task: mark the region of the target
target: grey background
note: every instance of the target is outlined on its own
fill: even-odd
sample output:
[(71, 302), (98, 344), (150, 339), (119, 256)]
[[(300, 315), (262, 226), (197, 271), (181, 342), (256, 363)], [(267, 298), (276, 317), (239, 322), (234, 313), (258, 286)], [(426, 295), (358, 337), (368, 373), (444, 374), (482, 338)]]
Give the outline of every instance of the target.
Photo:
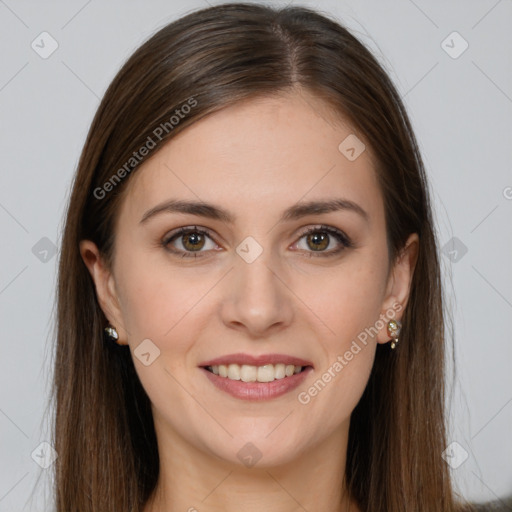
[[(449, 441), (458, 443), (450, 454), (455, 482), (461, 494), (476, 501), (512, 495), (512, 334), (512, 221), (511, 123), (512, 105), (512, 4), (511, 0), (453, 1), (350, 1), (318, 0), (299, 3), (333, 14), (376, 53), (404, 97), (419, 140), (433, 191), (448, 302), (454, 313), (456, 373), (448, 406), (451, 420)], [(49, 510), (50, 469), (43, 469), (33, 460), (48, 458), (51, 450), (40, 443), (50, 439), (44, 414), (48, 400), (52, 358), (52, 319), (57, 257), (51, 250), (59, 243), (61, 224), (71, 180), (90, 123), (104, 91), (122, 63), (140, 43), (165, 24), (191, 10), (215, 4), (211, 1), (73, 1), (48, 2), (0, 0), (0, 106), (2, 152), (0, 179), (0, 222), (2, 242), (0, 256), (0, 511)], [(40, 34), (46, 30), (59, 44), (57, 50), (45, 60), (31, 47), (33, 41), (43, 47)], [(452, 56), (463, 48), (463, 40), (448, 36), (456, 30), (470, 46), (457, 59)], [(44, 49), (49, 49), (50, 40), (45, 38)]]

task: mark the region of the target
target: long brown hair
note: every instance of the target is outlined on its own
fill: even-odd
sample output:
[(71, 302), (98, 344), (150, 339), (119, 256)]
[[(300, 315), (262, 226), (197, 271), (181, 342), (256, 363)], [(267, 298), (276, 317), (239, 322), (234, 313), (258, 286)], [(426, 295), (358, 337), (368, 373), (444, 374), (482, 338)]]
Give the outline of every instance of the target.
[(427, 183), (419, 149), (400, 96), (375, 57), (339, 23), (313, 10), (297, 6), (278, 9), (254, 4), (232, 3), (196, 11), (160, 29), (128, 59), (107, 90), (95, 116), (80, 159), (69, 202), (61, 250), (58, 284), (58, 329), (54, 378), (56, 471), (55, 489), (57, 512), (141, 511), (158, 482), (159, 457), (149, 399), (138, 378), (128, 349), (107, 344), (102, 333), (107, 321), (97, 301), (94, 285), (79, 252), (79, 242), (85, 238), (95, 242), (108, 264), (112, 263), (115, 246), (115, 221), (126, 184), (141, 162), (133, 160), (133, 153), (153, 142), (148, 158), (178, 133), (200, 119), (238, 101), (300, 88), (313, 93), (351, 124), (358, 136), (370, 146), (376, 159), (375, 166), (384, 199), (390, 262), (398, 256), (409, 234), (419, 233), (420, 248), (408, 305), (404, 312), (400, 346), (392, 353), (387, 346), (378, 346), (373, 370), (366, 389), (351, 418), (345, 480), (363, 512), (431, 511), (444, 512), (456, 510), (448, 469), (441, 455), (445, 447), (444, 398), (444, 324), (439, 263)]

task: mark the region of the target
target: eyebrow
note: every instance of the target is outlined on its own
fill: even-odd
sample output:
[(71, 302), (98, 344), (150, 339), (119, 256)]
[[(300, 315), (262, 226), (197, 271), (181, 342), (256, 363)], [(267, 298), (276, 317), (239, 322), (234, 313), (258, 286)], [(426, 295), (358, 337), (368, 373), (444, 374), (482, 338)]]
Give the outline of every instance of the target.
[[(170, 199), (146, 211), (141, 219), (140, 223), (142, 224), (146, 222), (151, 218), (164, 213), (182, 213), (194, 215), (215, 220), (219, 220), (229, 224), (233, 224), (237, 218), (231, 213), (222, 207), (208, 203), (199, 201), (189, 201)], [(356, 203), (347, 199), (335, 198), (336, 199), (318, 200), (298, 203), (286, 209), (281, 216), (280, 221), (296, 220), (309, 215), (317, 215), (339, 211), (347, 211), (355, 213), (362, 217), (367, 222), (369, 222), (369, 215), (363, 208)]]

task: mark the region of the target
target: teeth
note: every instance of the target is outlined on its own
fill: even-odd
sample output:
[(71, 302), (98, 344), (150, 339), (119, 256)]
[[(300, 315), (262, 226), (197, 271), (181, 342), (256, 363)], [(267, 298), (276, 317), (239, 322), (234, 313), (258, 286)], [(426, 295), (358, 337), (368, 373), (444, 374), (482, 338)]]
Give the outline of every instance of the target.
[(274, 366), (275, 372), (275, 378), (277, 379), (281, 379), (285, 377), (285, 365), (283, 364), (277, 364)]
[(227, 377), (232, 380), (241, 380), (240, 373), (240, 366), (235, 364), (232, 364), (227, 367)]
[(303, 368), (302, 366), (287, 365), (281, 364), (269, 364), (257, 367), (258, 366), (233, 364), (227, 365), (219, 365), (208, 367), (214, 374), (234, 380), (240, 380), (244, 382), (262, 382), (260, 383), (270, 382), (297, 374), (301, 372)]

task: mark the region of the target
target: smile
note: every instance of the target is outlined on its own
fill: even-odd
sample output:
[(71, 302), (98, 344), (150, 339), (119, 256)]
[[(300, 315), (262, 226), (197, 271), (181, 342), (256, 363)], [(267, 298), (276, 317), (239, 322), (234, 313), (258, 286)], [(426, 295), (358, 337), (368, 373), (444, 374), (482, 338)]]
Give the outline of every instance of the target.
[[(284, 395), (296, 389), (307, 377), (312, 370), (313, 366), (300, 366), (279, 364), (258, 366), (230, 364), (228, 365), (219, 365), (215, 368), (219, 373), (213, 373), (214, 366), (201, 367), (200, 369), (214, 387), (232, 397), (246, 401), (261, 401), (270, 400)], [(241, 379), (253, 379), (255, 380), (245, 381)], [(256, 380), (260, 378), (267, 380), (262, 381)], [(224, 376), (220, 375), (221, 370)]]
[(215, 365), (206, 367), (207, 370), (220, 377), (238, 381), (242, 381), (248, 383), (253, 382), (266, 383), (290, 377), (295, 374), (301, 373), (306, 367), (304, 366), (286, 365), (282, 362), (277, 364), (268, 364), (261, 366), (232, 364), (226, 365)]

